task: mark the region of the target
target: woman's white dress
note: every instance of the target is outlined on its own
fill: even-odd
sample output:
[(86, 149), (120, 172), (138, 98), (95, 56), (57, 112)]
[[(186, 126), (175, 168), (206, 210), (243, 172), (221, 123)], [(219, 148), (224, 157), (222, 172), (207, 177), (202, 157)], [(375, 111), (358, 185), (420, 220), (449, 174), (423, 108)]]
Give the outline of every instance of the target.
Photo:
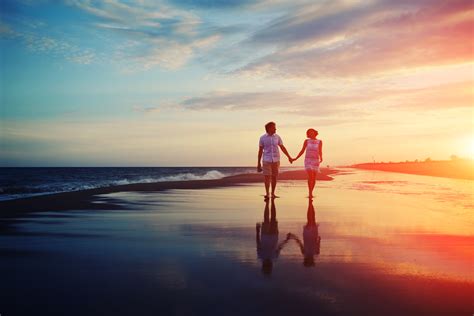
[(313, 170), (319, 173), (320, 172), (319, 165), (320, 164), (319, 157), (319, 148), (321, 141), (322, 140), (317, 139), (315, 140), (311, 139), (307, 139), (307, 144), (305, 157), (304, 166), (305, 164), (305, 169), (309, 170)]

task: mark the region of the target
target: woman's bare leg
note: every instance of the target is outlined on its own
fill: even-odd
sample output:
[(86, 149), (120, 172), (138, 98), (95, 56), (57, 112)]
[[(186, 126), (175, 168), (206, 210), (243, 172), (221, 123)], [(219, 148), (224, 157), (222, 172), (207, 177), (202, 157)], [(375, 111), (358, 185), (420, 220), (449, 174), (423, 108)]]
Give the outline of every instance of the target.
[(312, 194), (314, 186), (313, 183), (313, 171), (308, 169), (305, 171), (307, 172), (308, 180), (308, 194), (309, 198), (311, 198), (313, 197)]
[(314, 195), (312, 194), (315, 187), (316, 181), (317, 172), (314, 170), (312, 170), (312, 180), (311, 191), (311, 195)]

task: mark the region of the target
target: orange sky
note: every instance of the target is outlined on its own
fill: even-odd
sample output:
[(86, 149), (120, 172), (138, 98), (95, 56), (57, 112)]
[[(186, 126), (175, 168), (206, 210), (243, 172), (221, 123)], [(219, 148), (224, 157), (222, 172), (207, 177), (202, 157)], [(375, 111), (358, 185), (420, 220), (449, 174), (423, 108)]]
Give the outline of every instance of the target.
[(1, 14), (0, 37), (2, 56), (2, 103), (0, 115), (0, 165), (5, 166), (222, 166), (255, 165), (258, 139), (266, 122), (276, 120), (279, 133), (292, 156), (298, 153), (308, 128), (317, 128), (324, 143), (325, 164), (336, 165), (373, 161), (401, 161), (427, 158), (448, 160), (451, 155), (473, 158), (473, 87), (474, 80), (473, 47), (473, 1), (283, 1), (262, 0), (250, 3), (194, 1), (192, 6), (186, 1), (150, 1), (124, 2), (116, 0), (101, 4), (75, 0), (65, 4), (33, 3), (6, 1)]

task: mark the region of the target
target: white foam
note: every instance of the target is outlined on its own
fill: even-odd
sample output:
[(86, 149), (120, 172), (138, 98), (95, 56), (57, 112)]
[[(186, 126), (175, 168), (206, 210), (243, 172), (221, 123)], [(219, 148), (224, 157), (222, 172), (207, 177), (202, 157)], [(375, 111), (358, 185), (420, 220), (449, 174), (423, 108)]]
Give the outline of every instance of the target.
[[(0, 196), (0, 200), (8, 200), (31, 196), (74, 191), (91, 189), (111, 186), (132, 184), (141, 183), (148, 183), (172, 181), (181, 181), (204, 180), (220, 179), (228, 175), (216, 170), (212, 170), (200, 175), (192, 173), (182, 173), (174, 175), (158, 177), (146, 177), (131, 179), (124, 179), (112, 181), (105, 181), (94, 184), (81, 184), (77, 183), (71, 184), (66, 184), (62, 186), (61, 190), (55, 190), (51, 187), (49, 191), (47, 187), (43, 188), (45, 192), (37, 193), (23, 193), (3, 195)], [(1, 187), (0, 190), (4, 191)]]
[[(156, 182), (177, 181), (205, 180), (220, 179), (227, 175), (216, 170), (212, 170), (207, 172), (203, 175), (199, 175), (192, 173), (182, 173), (174, 175), (158, 177), (156, 178), (142, 178), (130, 180), (126, 179), (117, 180), (110, 183), (107, 185), (123, 185), (141, 183), (152, 183)], [(101, 187), (105, 185), (100, 185), (96, 187)]]
[(220, 179), (226, 176), (226, 175), (216, 170), (213, 170), (209, 171), (203, 175), (196, 175), (192, 173), (183, 173), (171, 176), (160, 177), (157, 182), (172, 181), (180, 181), (201, 180), (205, 180)]

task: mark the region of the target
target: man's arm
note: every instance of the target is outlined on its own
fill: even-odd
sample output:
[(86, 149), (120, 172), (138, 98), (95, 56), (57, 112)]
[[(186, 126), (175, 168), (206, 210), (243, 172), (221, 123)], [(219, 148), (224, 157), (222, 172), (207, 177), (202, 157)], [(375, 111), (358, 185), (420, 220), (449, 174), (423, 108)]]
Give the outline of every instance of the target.
[(291, 163), (292, 163), (292, 159), (287, 150), (283, 144), (279, 145), (279, 146), (284, 154), (287, 156), (290, 162)]
[(257, 172), (261, 172), (262, 171), (261, 162), (262, 157), (263, 153), (263, 146), (259, 146), (258, 156), (257, 171)]

